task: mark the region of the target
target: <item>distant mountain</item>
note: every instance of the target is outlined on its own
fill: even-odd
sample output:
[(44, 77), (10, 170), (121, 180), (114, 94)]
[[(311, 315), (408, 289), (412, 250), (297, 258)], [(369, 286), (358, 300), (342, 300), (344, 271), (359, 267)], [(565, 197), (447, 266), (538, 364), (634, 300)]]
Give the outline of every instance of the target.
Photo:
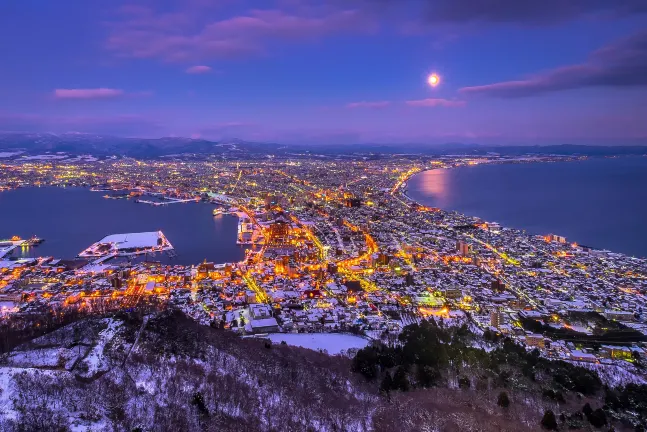
[(389, 154), (448, 155), (485, 155), (493, 153), (508, 156), (551, 154), (560, 155), (587, 155), (598, 156), (647, 154), (647, 146), (600, 146), (567, 144), (542, 146), (504, 146), (482, 145), (472, 143), (418, 144), (374, 144), (370, 143), (350, 145), (286, 145), (274, 143), (262, 143), (231, 139), (220, 141), (213, 141), (180, 137), (167, 137), (154, 139), (144, 138), (130, 138), (74, 133), (59, 134), (43, 133), (0, 133), (0, 151), (10, 152), (21, 151), (27, 154), (38, 154), (63, 152), (74, 155), (109, 156), (113, 155), (143, 158), (153, 158), (178, 155), (202, 157), (211, 155), (235, 158), (243, 158), (251, 155), (262, 156), (270, 154), (292, 156), (311, 154), (334, 156), (361, 154), (366, 155)]
[(229, 140), (225, 142), (216, 142), (200, 139), (194, 139), (182, 137), (167, 137), (155, 139), (139, 138), (130, 138), (84, 134), (44, 134), (2, 133), (0, 137), (0, 150), (9, 151), (15, 151), (19, 150), (29, 154), (51, 152), (49, 153), (63, 152), (71, 154), (87, 154), (97, 156), (117, 155), (143, 158), (185, 154), (214, 155), (221, 155), (229, 153), (246, 153), (271, 152), (280, 146), (273, 144), (267, 144), (249, 143), (238, 140)]

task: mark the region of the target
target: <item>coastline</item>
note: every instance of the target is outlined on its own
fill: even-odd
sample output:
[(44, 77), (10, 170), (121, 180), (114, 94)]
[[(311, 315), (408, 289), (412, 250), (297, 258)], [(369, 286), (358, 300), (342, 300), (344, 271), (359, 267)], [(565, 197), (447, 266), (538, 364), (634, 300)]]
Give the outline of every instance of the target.
[[(458, 209), (424, 202), (424, 197), (413, 197), (411, 193), (411, 182), (414, 177), (421, 176), (425, 173), (441, 169), (449, 171), (458, 168), (470, 168), (483, 165), (511, 165), (525, 163), (536, 165), (540, 163), (563, 163), (597, 161), (613, 159), (632, 160), (641, 160), (646, 156), (636, 155), (638, 156), (596, 157), (588, 157), (568, 158), (561, 160), (538, 158), (534, 159), (495, 161), (444, 167), (427, 167), (406, 179), (396, 193), (410, 204), (437, 208), (442, 211), (481, 221), (497, 221), (502, 217), (483, 217), (481, 212), (467, 213)], [(512, 223), (509, 219), (500, 224), (506, 228), (520, 231), (530, 236), (554, 234), (570, 230), (574, 227), (564, 227), (541, 229), (530, 226), (522, 221)], [(643, 259), (647, 257), (647, 253), (642, 251), (632, 252), (625, 249), (606, 245), (600, 245), (600, 242), (589, 238), (584, 241), (589, 249)], [(582, 236), (568, 234), (569, 241), (574, 241), (578, 243)], [(515, 214), (515, 206), (507, 212), (511, 215)], [(614, 237), (612, 230), (608, 230), (609, 234), (605, 238)], [(613, 221), (608, 223), (613, 226)], [(508, 201), (514, 202), (514, 198)], [(638, 217), (635, 213), (633, 217)]]
[[(93, 193), (89, 187), (64, 187), (56, 185), (42, 186), (24, 186), (8, 191), (12, 196), (3, 197), (1, 203), (18, 208), (33, 201), (34, 197), (43, 198), (51, 193), (54, 197), (39, 205), (49, 212), (30, 212), (27, 217), (8, 214), (5, 220), (4, 229), (5, 236), (19, 235), (26, 239), (35, 234), (45, 239), (45, 244), (27, 252), (24, 257), (39, 256), (51, 256), (58, 259), (73, 260), (83, 251), (103, 237), (115, 234), (154, 231), (161, 230), (172, 244), (177, 257), (167, 261), (166, 252), (149, 259), (160, 260), (166, 264), (197, 265), (205, 260), (216, 263), (238, 263), (245, 259), (245, 250), (250, 246), (236, 243), (238, 219), (235, 214), (224, 214), (219, 218), (213, 218), (212, 210), (215, 206), (207, 202), (187, 202), (188, 206), (178, 205), (155, 206), (135, 204), (134, 200), (106, 200), (101, 197), (105, 192)], [(73, 227), (81, 219), (94, 221), (96, 226), (77, 234)], [(55, 201), (60, 198), (73, 206), (67, 212), (60, 210)], [(104, 209), (99, 213), (90, 209), (97, 207)], [(60, 234), (62, 230), (71, 236)], [(203, 234), (196, 235), (196, 229)], [(52, 227), (59, 226), (59, 230)]]

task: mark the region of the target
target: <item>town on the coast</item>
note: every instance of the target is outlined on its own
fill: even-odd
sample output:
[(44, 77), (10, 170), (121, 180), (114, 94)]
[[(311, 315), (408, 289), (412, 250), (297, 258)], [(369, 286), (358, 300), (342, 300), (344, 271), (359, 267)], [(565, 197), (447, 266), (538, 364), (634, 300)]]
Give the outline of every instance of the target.
[(155, 308), (179, 308), (198, 322), (247, 335), (275, 333), (349, 333), (387, 342), (409, 324), (432, 318), (446, 326), (465, 325), (486, 340), (503, 334), (549, 358), (593, 365), (630, 376), (637, 373), (632, 363), (647, 356), (647, 260), (586, 246), (552, 233), (530, 233), (454, 212), (422, 205), (407, 197), (407, 181), (422, 171), (485, 163), (521, 163), (552, 158), (511, 159), (463, 157), (316, 158), (303, 155), (292, 158), (251, 158), (247, 160), (138, 160), (127, 158), (60, 160), (7, 160), (0, 163), (0, 190), (43, 186), (86, 187), (110, 199), (130, 199), (144, 205), (178, 205), (199, 201), (213, 204), (211, 217), (239, 217), (237, 242), (248, 247), (244, 261), (228, 263), (197, 262), (190, 266), (173, 264), (173, 240), (160, 231), (137, 233), (111, 233), (78, 253), (77, 258), (19, 254), (47, 239), (14, 237), (0, 241), (0, 320), (73, 310), (91, 314), (146, 305)]

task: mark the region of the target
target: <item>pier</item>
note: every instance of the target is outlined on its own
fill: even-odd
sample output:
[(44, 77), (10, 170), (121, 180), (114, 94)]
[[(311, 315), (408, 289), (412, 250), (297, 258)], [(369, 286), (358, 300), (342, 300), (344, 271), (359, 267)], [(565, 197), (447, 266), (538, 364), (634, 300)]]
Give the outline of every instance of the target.
[(9, 254), (15, 249), (24, 244), (26, 244), (26, 241), (22, 241), (18, 242), (11, 242), (14, 244), (0, 246), (0, 258), (2, 258), (7, 255)]
[(34, 236), (28, 240), (24, 240), (16, 236), (11, 239), (7, 240), (0, 240), (0, 258), (10, 254), (15, 249), (19, 247), (27, 247), (34, 246), (40, 244), (43, 240)]
[(179, 203), (194, 202), (198, 202), (201, 200), (198, 198), (193, 198), (189, 199), (167, 199), (167, 201), (152, 201), (139, 199), (134, 202), (138, 203), (142, 203), (151, 205), (156, 206), (160, 206)]

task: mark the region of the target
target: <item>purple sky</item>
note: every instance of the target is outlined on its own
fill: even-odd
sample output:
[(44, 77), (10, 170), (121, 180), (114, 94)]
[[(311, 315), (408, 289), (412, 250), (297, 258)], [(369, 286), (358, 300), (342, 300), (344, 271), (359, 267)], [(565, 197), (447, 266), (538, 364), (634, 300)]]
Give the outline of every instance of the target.
[[(470, 142), (489, 144), (647, 144), (647, 0), (91, 0), (3, 0), (0, 7), (0, 131), (78, 132), (147, 137), (178, 135), (214, 139), (231, 138), (292, 143), (425, 143)], [(425, 80), (432, 71), (441, 76), (441, 84), (432, 89)]]

